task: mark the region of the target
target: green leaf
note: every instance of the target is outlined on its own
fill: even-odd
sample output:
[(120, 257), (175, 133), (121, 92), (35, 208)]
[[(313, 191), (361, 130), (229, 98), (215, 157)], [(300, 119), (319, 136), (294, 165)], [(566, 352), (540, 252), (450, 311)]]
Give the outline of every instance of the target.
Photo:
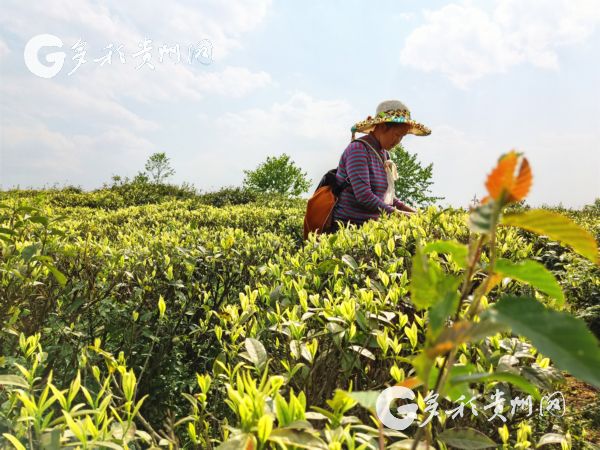
[(341, 261), (347, 265), (354, 270), (358, 269), (358, 265), (355, 259), (350, 255), (343, 255), (341, 259)]
[[(451, 383), (451, 379), (456, 379), (462, 376), (465, 376), (476, 371), (475, 366), (468, 364), (466, 365), (453, 365), (450, 371), (449, 381), (447, 381), (445, 386), (441, 386), (438, 391), (448, 397), (452, 402), (456, 402), (461, 396), (465, 397), (464, 401), (467, 401), (474, 395), (467, 382)], [(439, 368), (434, 365), (429, 373), (428, 383), (431, 389), (434, 387), (439, 375)]]
[(561, 306), (564, 304), (564, 295), (560, 286), (553, 274), (540, 263), (532, 260), (526, 260), (518, 262), (513, 262), (506, 259), (499, 258), (493, 271), (504, 277), (509, 277), (522, 282), (530, 284), (531, 286), (557, 300)]
[(452, 313), (456, 311), (460, 299), (460, 295), (457, 291), (459, 281), (452, 278), (446, 278), (447, 286), (444, 286), (445, 293), (441, 301), (440, 301), (431, 308), (429, 312), (429, 318), (432, 332), (434, 336), (438, 330), (440, 330), (445, 321)]
[(376, 360), (375, 356), (371, 351), (364, 347), (357, 345), (353, 345), (349, 347), (349, 348), (362, 356), (366, 357), (372, 360)]
[(261, 367), (266, 362), (267, 358), (267, 354), (263, 344), (259, 341), (253, 338), (246, 338), (245, 343), (245, 347), (249, 356), (250, 361), (258, 367)]
[(23, 248), (21, 252), (21, 257), (27, 262), (31, 260), (31, 259), (36, 253), (38, 249), (39, 245), (37, 244), (32, 244)]
[[(391, 445), (387, 446), (387, 450), (410, 450), (413, 448), (414, 440), (412, 439), (405, 439), (400, 441), (392, 443)], [(416, 450), (436, 450), (435, 447), (429, 446), (426, 442), (422, 441), (417, 444)]]
[(355, 391), (353, 392), (347, 392), (346, 394), (355, 401), (363, 407), (371, 411), (376, 411), (376, 403), (377, 399), (381, 393), (380, 391)]
[(491, 200), (487, 203), (479, 206), (472, 211), (469, 217), (469, 227), (474, 233), (490, 234), (495, 225), (495, 213), (494, 215), (495, 204), (493, 200)]
[(12, 443), (16, 450), (26, 450), (26, 447), (14, 436), (8, 433), (3, 433), (3, 436)]
[(288, 428), (280, 428), (272, 431), (269, 440), (286, 447), (297, 447), (305, 449), (319, 449), (326, 450), (328, 447), (322, 440), (306, 431)]
[(545, 307), (535, 299), (527, 297), (506, 296), (483, 313), (482, 317), (498, 323), (502, 323), (512, 328), (514, 333), (527, 337), (540, 352), (552, 359), (557, 368), (568, 372), (580, 379), (600, 388), (600, 350), (599, 343), (589, 330), (584, 322), (567, 313), (553, 310)]
[(318, 264), (317, 268), (317, 272), (323, 274), (328, 273), (332, 273), (335, 271), (336, 267), (340, 265), (340, 260), (336, 258), (332, 258), (332, 259), (325, 260)]
[(162, 295), (160, 295), (157, 304), (159, 312), (159, 317), (161, 320), (164, 316), (166, 311), (166, 304)]
[(423, 381), (426, 380), (430, 380), (430, 373), (433, 368), (434, 361), (426, 355), (425, 351), (421, 351), (418, 355), (414, 356), (410, 362), (414, 368), (417, 374), (419, 380)]
[(466, 268), (467, 266), (468, 249), (465, 245), (455, 241), (438, 240), (427, 244), (423, 249), (423, 253), (427, 254), (433, 252), (449, 254), (452, 256), (453, 261), (457, 263), (462, 268)]
[(47, 263), (47, 267), (50, 271), (59, 284), (64, 287), (66, 284), (67, 280), (66, 276), (53, 265)]
[(469, 342), (475, 342), (490, 336), (497, 335), (495, 334), (505, 332), (508, 327), (504, 324), (491, 321), (492, 320), (483, 319), (478, 322), (473, 324), (469, 330), (467, 338)]
[(234, 436), (221, 444), (215, 449), (220, 450), (252, 450), (256, 449), (257, 445), (256, 439), (253, 434), (249, 433), (243, 433)]
[(561, 434), (555, 433), (547, 433), (542, 436), (538, 442), (536, 448), (539, 447), (546, 445), (553, 444), (560, 444), (563, 442), (567, 443), (567, 440), (565, 436)]
[(548, 236), (551, 239), (572, 247), (576, 252), (585, 257), (598, 265), (598, 246), (592, 234), (563, 215), (554, 212), (543, 210), (530, 210), (525, 212), (516, 214), (511, 214), (504, 216), (501, 223), (504, 225), (515, 226), (539, 234)]
[[(411, 300), (418, 309), (423, 309), (436, 304), (441, 301), (452, 303), (459, 281), (456, 277), (444, 274), (437, 264), (431, 262), (428, 258), (421, 250), (418, 250), (412, 260), (412, 269), (410, 289), (411, 296)], [(440, 314), (450, 307), (442, 307)]]
[(450, 378), (450, 385), (467, 382), (469, 383), (474, 382), (498, 381), (511, 383), (522, 391), (532, 396), (536, 400), (540, 400), (541, 396), (537, 388), (525, 378), (517, 374), (506, 372), (496, 372), (492, 373), (473, 373), (464, 375), (460, 375)]
[(445, 430), (437, 436), (439, 437), (437, 438), (449, 446), (459, 449), (482, 449), (496, 447), (497, 445), (494, 441), (482, 433), (474, 429), (465, 427), (463, 428), (454, 428)]
[(429, 307), (432, 303), (437, 293), (435, 285), (440, 274), (436, 268), (430, 264), (428, 259), (418, 248), (412, 260), (412, 269), (410, 289), (411, 296), (411, 300), (419, 310)]
[(48, 227), (49, 223), (49, 219), (47, 218), (48, 217), (36, 215), (38, 216), (33, 216), (29, 218), (30, 221), (36, 223), (42, 224), (44, 227)]
[(267, 440), (271, 433), (273, 428), (273, 423), (274, 419), (272, 415), (265, 414), (260, 417), (257, 424), (257, 436), (260, 442), (263, 443)]
[(23, 378), (19, 376), (15, 375), (0, 375), (0, 386), (14, 386), (19, 387), (25, 389), (29, 389), (29, 385), (27, 381)]
[(55, 428), (41, 435), (40, 441), (40, 445), (42, 449), (47, 450), (58, 450), (61, 448), (60, 441), (61, 433), (59, 428)]
[(123, 446), (120, 445), (113, 442), (105, 441), (93, 441), (94, 446), (97, 446), (97, 448), (104, 448), (104, 447), (116, 450), (122, 450)]

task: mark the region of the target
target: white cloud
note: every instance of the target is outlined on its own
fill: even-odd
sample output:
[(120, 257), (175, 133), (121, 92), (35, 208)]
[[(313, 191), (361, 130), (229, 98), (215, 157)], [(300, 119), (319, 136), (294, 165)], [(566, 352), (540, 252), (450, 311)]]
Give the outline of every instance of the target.
[(403, 12), (398, 14), (394, 17), (396, 17), (400, 20), (405, 21), (409, 21), (413, 20), (416, 16), (417, 15), (413, 12)]
[(460, 87), (465, 87), (471, 82), (488, 74), (504, 72), (513, 66), (524, 62), (546, 69), (555, 69), (559, 67), (557, 50), (561, 47), (581, 43), (591, 36), (600, 21), (600, 11), (597, 0), (497, 0), (492, 11), (487, 11), (476, 6), (473, 2), (452, 3), (437, 10), (424, 12), (425, 23), (413, 30), (406, 40), (400, 55), (401, 64), (426, 72), (439, 71)]
[[(96, 187), (113, 176), (112, 167), (134, 167), (154, 149), (153, 143), (121, 127), (107, 127), (97, 134), (92, 135), (76, 133), (65, 133), (51, 129), (39, 121), (31, 121), (24, 125), (8, 125), (2, 127), (2, 174), (0, 187), (7, 188), (16, 185), (38, 187), (42, 184), (39, 180), (48, 181), (48, 173), (52, 173), (52, 179), (57, 182)], [(27, 178), (18, 175), (23, 173), (28, 173)], [(95, 167), (94, 171), (90, 173), (90, 167)]]
[(103, 93), (106, 97), (121, 99), (130, 98), (142, 103), (151, 103), (156, 101), (170, 103), (180, 101), (197, 101), (212, 95), (233, 98), (240, 98), (258, 89), (264, 88), (272, 84), (271, 76), (263, 71), (254, 72), (244, 67), (232, 66), (226, 66), (220, 70), (204, 69), (191, 69), (184, 64), (176, 64), (165, 61), (161, 64), (155, 64), (155, 71), (143, 66), (138, 70), (131, 64), (121, 64), (118, 60), (113, 60), (112, 66), (92, 67), (88, 68), (84, 65), (65, 82), (98, 94)]
[(210, 39), (215, 47), (215, 59), (221, 59), (234, 49), (242, 47), (242, 39), (243, 35), (257, 28), (266, 18), (271, 0), (237, 0), (224, 2), (216, 0), (205, 0), (201, 2), (192, 2), (184, 0), (175, 1), (158, 7), (141, 0), (132, 0), (125, 2), (114, 0), (100, 3), (89, 0), (53, 0), (45, 2), (24, 2), (17, 0), (5, 0), (3, 4), (3, 13), (0, 17), (0, 24), (9, 32), (26, 39), (41, 33), (62, 31), (69, 34), (61, 37), (74, 39), (82, 38), (91, 42), (106, 38), (126, 44), (137, 45), (138, 40), (147, 36), (154, 39), (188, 43), (196, 42), (204, 38)]
[(252, 136), (262, 139), (283, 137), (318, 138), (344, 134), (343, 129), (350, 129), (349, 114), (352, 110), (348, 102), (337, 100), (322, 100), (316, 99), (303, 92), (295, 92), (284, 103), (275, 103), (267, 109), (254, 108), (236, 113), (228, 113), (217, 119), (217, 124), (226, 128), (233, 125), (237, 132), (246, 137)]
[[(57, 0), (30, 3), (8, 0), (3, 3), (0, 19), (0, 58), (5, 54), (4, 38), (15, 48), (22, 48), (33, 35), (50, 33), (62, 38), (67, 56), (61, 74), (49, 80), (41, 79), (26, 71), (22, 56), (15, 55), (3, 68), (3, 80), (0, 90), (2, 181), (5, 187), (21, 179), (34, 184), (36, 179), (68, 180), (90, 187), (105, 179), (109, 169), (137, 166), (153, 150), (151, 133), (161, 128), (157, 120), (151, 118), (159, 103), (170, 103), (183, 108), (210, 96), (239, 98), (273, 83), (268, 73), (225, 64), (223, 60), (232, 50), (243, 47), (244, 35), (260, 26), (266, 17), (271, 0), (234, 1), (226, 2), (207, 0), (200, 4), (179, 0), (159, 8), (138, 0), (126, 2), (109, 1), (100, 3), (92, 0)], [(183, 59), (189, 45), (205, 38), (212, 42), (214, 64), (206, 66), (168, 61), (159, 64), (157, 46), (180, 44)], [(157, 70), (150, 70), (146, 67), (136, 70), (139, 60), (134, 61), (131, 55), (145, 36), (153, 40), (153, 62)], [(123, 44), (126, 55), (126, 64), (121, 64), (115, 52), (111, 65), (100, 66), (92, 60), (105, 54), (104, 47), (110, 43)], [(66, 75), (74, 66), (70, 46), (81, 38), (88, 43), (85, 63), (70, 76)], [(83, 169), (94, 172), (91, 177), (83, 173)]]
[(10, 53), (10, 50), (7, 44), (1, 38), (0, 40), (0, 59), (2, 59), (2, 58)]
[[(208, 184), (220, 185), (224, 183), (212, 178), (214, 172), (220, 175), (231, 173), (236, 177), (241, 178), (242, 170), (254, 167), (268, 156), (288, 153), (296, 163), (306, 171), (313, 180), (319, 179), (325, 171), (337, 165), (342, 152), (350, 140), (350, 126), (361, 118), (345, 100), (329, 100), (317, 99), (304, 92), (293, 92), (285, 102), (277, 102), (266, 108), (254, 108), (235, 113), (226, 113), (215, 119), (216, 137), (216, 148), (235, 149), (236, 158), (213, 158), (208, 161), (209, 156), (199, 156), (193, 167), (207, 167), (203, 179)], [(239, 183), (241, 179), (234, 179), (232, 175), (228, 183)]]
[(196, 90), (202, 94), (214, 94), (231, 97), (240, 97), (259, 88), (268, 86), (272, 81), (270, 75), (263, 71), (257, 72), (253, 72), (246, 68), (242, 67), (225, 67), (223, 71), (218, 72), (202, 73), (196, 75), (194, 82), (197, 83)]
[(157, 129), (159, 125), (141, 117), (108, 96), (86, 90), (76, 86), (66, 86), (47, 80), (36, 79), (28, 80), (12, 77), (6, 78), (6, 83), (0, 86), (0, 92), (6, 112), (2, 124), (13, 123), (24, 123), (33, 118), (54, 119), (60, 119), (74, 124), (81, 121), (87, 122), (88, 126), (99, 127), (114, 125), (126, 127), (135, 131), (145, 131)]
[[(271, 84), (271, 76), (263, 71), (255, 72), (243, 67), (224, 66), (219, 63), (232, 49), (242, 47), (243, 35), (259, 26), (266, 16), (271, 0), (218, 2), (209, 0), (200, 5), (191, 6), (180, 0), (162, 8), (151, 7), (143, 1), (97, 3), (90, 0), (54, 0), (44, 3), (26, 3), (9, 0), (4, 6), (0, 22), (3, 29), (18, 37), (22, 45), (34, 35), (48, 32), (62, 38), (67, 56), (62, 72), (66, 74), (75, 67), (74, 52), (70, 48), (79, 38), (86, 42), (86, 62), (68, 78), (54, 81), (67, 83), (112, 98), (131, 98), (146, 103), (154, 100), (169, 101), (184, 99), (198, 100), (210, 94), (239, 97)], [(213, 65), (189, 64), (184, 61), (187, 56), (187, 47), (205, 38), (209, 39), (213, 46)], [(152, 62), (157, 69), (151, 70), (147, 67), (135, 70), (142, 60), (131, 55), (139, 50), (138, 46), (146, 37), (152, 40)], [(115, 51), (111, 65), (100, 66), (92, 60), (104, 55), (107, 44), (122, 45), (127, 64), (121, 64)], [(164, 44), (171, 46), (179, 43), (182, 61), (178, 65), (169, 60), (158, 62), (158, 47)]]
[(491, 168), (494, 162), (501, 153), (507, 150), (499, 145), (491, 145), (480, 137), (470, 135), (452, 126), (445, 124), (432, 124), (432, 135), (425, 137), (417, 137), (409, 136), (405, 139), (404, 146), (409, 152), (418, 154), (418, 160), (425, 164), (433, 163), (433, 178), (434, 184), (431, 190), (435, 195), (445, 197), (443, 203), (466, 206), (474, 196), (482, 198), (485, 193), (483, 183), (486, 168)]
[[(597, 151), (598, 133), (594, 131), (583, 133), (560, 132), (533, 133), (519, 140), (517, 150), (524, 152), (532, 167), (534, 182), (527, 203), (536, 206), (543, 204), (556, 205), (560, 203), (574, 207), (579, 207), (592, 202), (600, 193), (600, 180), (597, 175), (600, 164), (600, 155)], [(486, 193), (484, 185), (485, 178), (495, 164), (499, 156), (511, 149), (515, 138), (507, 136), (501, 139), (492, 140), (479, 135), (467, 134), (451, 125), (442, 124), (432, 127), (433, 133), (428, 137), (410, 139), (405, 146), (410, 152), (417, 153), (419, 160), (425, 163), (433, 163), (433, 194), (447, 197), (442, 203), (467, 206), (474, 195), (481, 199)]]

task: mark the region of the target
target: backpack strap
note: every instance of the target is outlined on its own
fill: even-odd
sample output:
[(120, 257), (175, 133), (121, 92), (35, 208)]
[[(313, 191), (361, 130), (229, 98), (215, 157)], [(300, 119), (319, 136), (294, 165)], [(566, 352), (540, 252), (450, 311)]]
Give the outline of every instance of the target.
[(356, 138), (358, 139), (355, 139), (351, 142), (358, 141), (366, 145), (366, 147), (372, 150), (376, 155), (382, 164), (385, 170), (385, 162), (375, 148), (368, 142), (360, 138)]
[[(367, 148), (372, 150), (376, 155), (382, 164), (385, 170), (385, 163), (375, 148), (368, 142), (360, 138), (351, 140), (352, 143), (357, 141), (363, 143)], [(337, 186), (331, 190), (336, 197), (351, 184), (350, 183), (347, 177), (342, 184), (336, 185)]]

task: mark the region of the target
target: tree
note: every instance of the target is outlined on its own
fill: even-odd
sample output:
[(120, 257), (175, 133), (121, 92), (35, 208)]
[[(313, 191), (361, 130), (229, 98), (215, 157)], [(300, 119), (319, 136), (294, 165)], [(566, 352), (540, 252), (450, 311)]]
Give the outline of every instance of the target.
[(169, 159), (164, 152), (158, 152), (151, 155), (148, 159), (145, 165), (145, 170), (149, 178), (151, 178), (152, 182), (156, 184), (161, 184), (165, 182), (167, 178), (175, 174), (175, 170), (171, 168)]
[(405, 150), (403, 146), (400, 144), (390, 151), (390, 157), (397, 167), (399, 177), (396, 181), (395, 186), (395, 191), (396, 197), (412, 206), (424, 206), (432, 204), (439, 200), (443, 200), (444, 197), (440, 197), (432, 196), (429, 188), (433, 184), (432, 177), (433, 164), (424, 167), (417, 159), (416, 155), (412, 154)]
[(306, 173), (299, 169), (287, 154), (283, 154), (278, 157), (269, 157), (254, 170), (244, 171), (245, 177), (244, 182), (244, 186), (251, 190), (264, 193), (275, 193), (287, 196), (298, 196), (308, 190), (311, 185)]

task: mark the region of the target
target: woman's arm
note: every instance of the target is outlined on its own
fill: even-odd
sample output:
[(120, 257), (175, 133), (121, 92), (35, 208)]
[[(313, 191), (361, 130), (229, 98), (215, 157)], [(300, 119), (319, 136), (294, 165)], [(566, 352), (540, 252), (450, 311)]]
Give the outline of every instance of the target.
[(346, 173), (356, 199), (366, 210), (375, 211), (383, 210), (389, 213), (394, 212), (394, 207), (385, 203), (373, 193), (370, 182), (368, 160), (366, 148), (362, 143), (354, 142), (348, 147), (346, 158)]
[(401, 211), (412, 213), (416, 213), (416, 210), (407, 205), (401, 201), (399, 199), (395, 198), (393, 204), (394, 207)]

